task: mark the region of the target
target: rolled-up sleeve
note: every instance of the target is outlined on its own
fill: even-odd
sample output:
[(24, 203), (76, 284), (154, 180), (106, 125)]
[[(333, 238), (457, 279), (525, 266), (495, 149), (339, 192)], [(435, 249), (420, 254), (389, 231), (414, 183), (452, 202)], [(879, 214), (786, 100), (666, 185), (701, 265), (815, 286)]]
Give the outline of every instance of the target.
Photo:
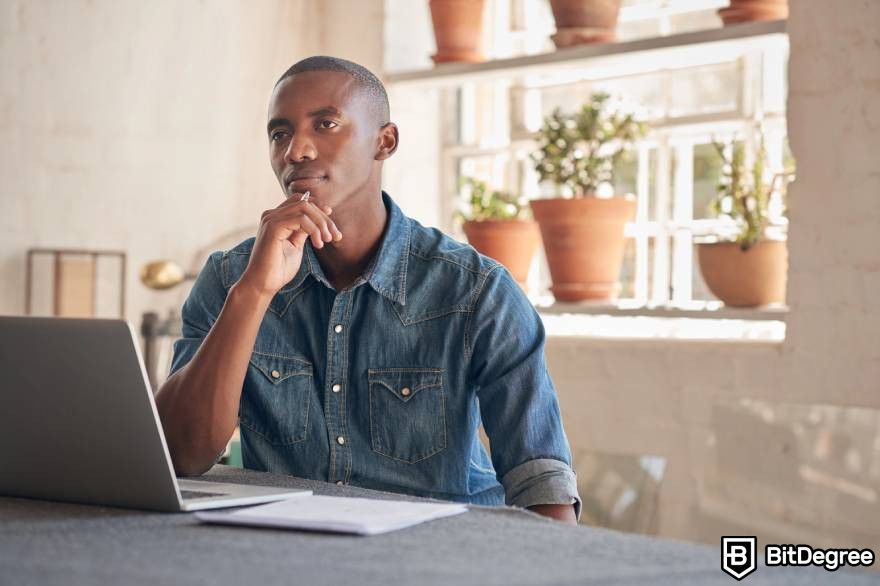
[(516, 467), (501, 478), (501, 482), (505, 489), (507, 504), (524, 508), (540, 504), (574, 504), (578, 519), (580, 518), (581, 502), (577, 490), (576, 477), (571, 467), (567, 464), (558, 460), (550, 459), (537, 459), (528, 461)]
[(221, 250), (211, 255), (197, 277), (189, 294), (181, 309), (182, 337), (174, 342), (172, 362), (169, 376), (187, 364), (193, 357), (215, 322), (225, 302), (227, 292), (220, 280), (218, 267), (223, 254)]
[(505, 490), (507, 504), (522, 507), (544, 504), (573, 504), (579, 517), (582, 503), (577, 491), (576, 477), (571, 465), (571, 452), (563, 427), (556, 392), (547, 370), (544, 354), (545, 332), (539, 316), (507, 270), (500, 266), (491, 270), (477, 296), (468, 324), (466, 347), (469, 359), (469, 378), (477, 390), (483, 426), (490, 441), (491, 456), (497, 475)]

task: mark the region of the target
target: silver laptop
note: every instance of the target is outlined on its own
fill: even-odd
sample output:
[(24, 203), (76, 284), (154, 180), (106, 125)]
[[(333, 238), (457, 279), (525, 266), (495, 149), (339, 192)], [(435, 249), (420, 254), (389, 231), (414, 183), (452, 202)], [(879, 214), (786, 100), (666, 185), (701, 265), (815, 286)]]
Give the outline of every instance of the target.
[(312, 491), (220, 483), (176, 478), (132, 326), (123, 320), (21, 317), (0, 317), (0, 495), (23, 497), (162, 511), (188, 511), (255, 504), (311, 494)]

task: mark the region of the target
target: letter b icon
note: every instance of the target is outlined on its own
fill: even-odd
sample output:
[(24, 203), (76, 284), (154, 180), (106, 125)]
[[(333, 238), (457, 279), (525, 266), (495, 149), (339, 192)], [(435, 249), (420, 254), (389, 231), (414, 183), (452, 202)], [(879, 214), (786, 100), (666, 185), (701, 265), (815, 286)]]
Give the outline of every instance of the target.
[(734, 566), (740, 566), (747, 565), (749, 561), (748, 554), (748, 548), (744, 545), (732, 545), (728, 557), (730, 564)]
[(753, 536), (726, 536), (721, 538), (721, 552), (722, 556), (721, 565), (723, 571), (737, 580), (741, 580), (756, 569), (756, 555), (757, 539)]

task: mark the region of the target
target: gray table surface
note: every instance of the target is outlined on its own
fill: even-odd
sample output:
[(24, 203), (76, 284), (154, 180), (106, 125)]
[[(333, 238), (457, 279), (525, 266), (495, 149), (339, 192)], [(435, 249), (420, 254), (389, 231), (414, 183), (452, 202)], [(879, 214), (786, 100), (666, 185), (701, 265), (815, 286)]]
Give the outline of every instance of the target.
[[(737, 582), (721, 572), (719, 548), (582, 526), (570, 527), (519, 509), (474, 507), (467, 513), (379, 536), (360, 537), (256, 528), (202, 525), (190, 513), (166, 514), (0, 497), (0, 585), (26, 586), (31, 584), (160, 585), (166, 584), (259, 586), (272, 584), (335, 585), (407, 584), (430, 585), (656, 584), (683, 585), (733, 584)], [(830, 572), (817, 568), (768, 568), (759, 562), (757, 571), (743, 580), (744, 584), (802, 585), (815, 584), (880, 584), (880, 574), (873, 572)], [(379, 498), (409, 498), (391, 494), (216, 465), (205, 479), (311, 489), (317, 494)]]

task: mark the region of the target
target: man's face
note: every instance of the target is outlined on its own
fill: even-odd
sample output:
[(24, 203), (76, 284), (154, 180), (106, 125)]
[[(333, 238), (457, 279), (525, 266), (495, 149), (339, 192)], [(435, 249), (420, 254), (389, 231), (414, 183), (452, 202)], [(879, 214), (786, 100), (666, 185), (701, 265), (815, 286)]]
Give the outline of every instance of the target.
[(376, 164), (376, 157), (379, 144), (380, 122), (371, 110), (369, 100), (359, 91), (354, 79), (346, 73), (316, 71), (297, 74), (281, 82), (274, 91), (269, 106), (269, 122), (267, 129), (270, 145), (270, 158), (272, 167), (287, 197), (309, 191), (311, 199), (318, 205), (336, 208), (338, 204), (368, 186)]

